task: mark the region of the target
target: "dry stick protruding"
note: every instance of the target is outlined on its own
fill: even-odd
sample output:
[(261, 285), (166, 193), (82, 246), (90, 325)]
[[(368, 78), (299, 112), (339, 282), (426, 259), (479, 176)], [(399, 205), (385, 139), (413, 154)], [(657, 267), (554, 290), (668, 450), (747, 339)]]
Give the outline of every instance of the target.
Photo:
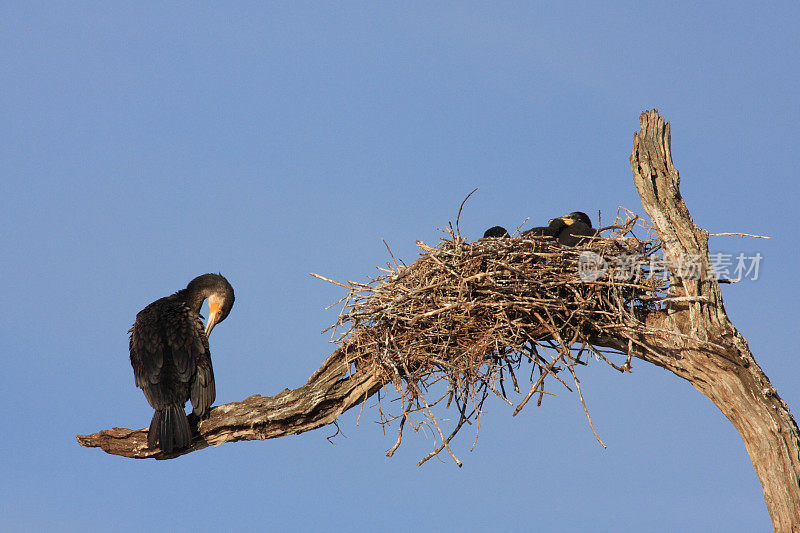
[(721, 233), (709, 233), (709, 236), (734, 236), (747, 237), (765, 239), (771, 239), (771, 237), (744, 233), (734, 232), (725, 232)]

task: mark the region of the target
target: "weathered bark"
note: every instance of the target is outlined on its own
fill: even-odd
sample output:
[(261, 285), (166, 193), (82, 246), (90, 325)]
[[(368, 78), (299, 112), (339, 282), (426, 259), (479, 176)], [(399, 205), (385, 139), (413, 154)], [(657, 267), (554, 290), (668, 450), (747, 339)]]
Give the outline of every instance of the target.
[[(670, 150), (670, 127), (654, 110), (640, 115), (640, 132), (634, 136), (631, 164), (635, 184), (645, 209), (662, 239), (665, 255), (671, 267), (671, 296), (687, 298), (663, 311), (650, 312), (644, 319), (644, 324), (631, 324), (629, 332), (637, 341), (636, 345), (621, 337), (597, 339), (597, 345), (611, 347), (662, 367), (687, 380), (714, 403), (735, 426), (743, 439), (764, 491), (765, 500), (776, 531), (800, 530), (800, 433), (791, 414), (755, 360), (744, 338), (730, 322), (725, 312), (718, 282), (714, 277), (705, 275), (709, 262), (707, 232), (695, 226), (679, 192), (679, 175), (673, 165)], [(332, 423), (343, 412), (367, 399), (383, 386), (370, 372), (351, 372), (342, 351), (337, 349), (303, 387), (293, 390), (287, 389), (272, 397), (252, 396), (242, 401), (215, 407), (199, 425), (191, 447), (169, 456), (147, 448), (147, 430), (112, 429), (77, 437), (82, 446), (101, 447), (106, 452), (129, 457), (166, 459), (212, 445), (239, 440), (258, 440), (300, 433)], [(701, 263), (699, 279), (680, 278), (675, 267), (686, 257), (696, 257)]]
[(696, 297), (698, 301), (675, 306), (664, 312), (650, 313), (646, 320), (647, 327), (638, 338), (646, 348), (633, 355), (670, 370), (688, 381), (715, 404), (739, 431), (764, 490), (765, 500), (776, 531), (800, 530), (800, 433), (787, 405), (781, 399), (751, 353), (746, 340), (736, 329), (726, 315), (718, 282), (714, 276), (705, 276), (709, 266), (708, 233), (695, 226), (679, 192), (679, 175), (673, 165), (670, 148), (670, 126), (655, 110), (640, 115), (640, 132), (634, 136), (631, 166), (636, 187), (645, 209), (663, 242), (665, 256), (671, 266), (681, 264), (681, 259), (694, 256), (702, 262), (700, 279), (681, 279), (673, 271), (670, 284), (673, 295)]
[(272, 397), (253, 395), (244, 400), (215, 407), (210, 412), (208, 417), (199, 423), (190, 446), (170, 454), (148, 448), (146, 428), (135, 430), (124, 428), (115, 428), (90, 435), (78, 435), (77, 439), (82, 446), (99, 447), (108, 453), (134, 458), (168, 459), (207, 447), (240, 440), (261, 440), (301, 433), (333, 423), (341, 414), (376, 393), (382, 385), (371, 375), (365, 372), (349, 373), (345, 355), (341, 350), (336, 350), (309, 379), (306, 385), (294, 390), (287, 389)]

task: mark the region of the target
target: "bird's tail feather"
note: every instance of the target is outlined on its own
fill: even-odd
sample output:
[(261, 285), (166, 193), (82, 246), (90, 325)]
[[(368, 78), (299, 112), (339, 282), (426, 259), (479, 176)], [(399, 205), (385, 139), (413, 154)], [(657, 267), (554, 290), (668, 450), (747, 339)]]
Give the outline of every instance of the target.
[(175, 450), (187, 447), (191, 440), (191, 432), (188, 419), (182, 406), (174, 405), (170, 405), (165, 408), (156, 410), (151, 421), (148, 433), (148, 447), (153, 448), (159, 447), (164, 453), (171, 453)]

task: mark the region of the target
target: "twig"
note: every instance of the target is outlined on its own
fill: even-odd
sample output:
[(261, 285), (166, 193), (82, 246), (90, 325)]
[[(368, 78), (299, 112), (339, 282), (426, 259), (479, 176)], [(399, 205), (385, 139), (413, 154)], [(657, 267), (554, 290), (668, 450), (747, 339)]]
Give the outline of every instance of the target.
[[(448, 444), (468, 419), (468, 417), (462, 416), (453, 432), (445, 439), (443, 441), (441, 445), (427, 455), (416, 464), (420, 466), (433, 457), (438, 455), (445, 447), (448, 447), (448, 451), (450, 451)], [(450, 452), (457, 465), (460, 467), (464, 465)], [(439, 435), (442, 435), (441, 430)]]
[(600, 438), (597, 433), (594, 426), (585, 403), (580, 387), (579, 382), (572, 368), (568, 367), (569, 370), (574, 380), (582, 405), (584, 411), (590, 426), (598, 442), (605, 448), (607, 447)]
[(388, 457), (392, 457), (394, 453), (399, 447), (401, 443), (402, 439), (403, 429), (407, 416), (404, 414), (401, 419), (399, 425), (398, 435), (396, 443), (387, 451), (386, 456)]
[(709, 236), (733, 236), (748, 237), (764, 239), (771, 239), (771, 237), (767, 236), (756, 235), (743, 233), (731, 232), (726, 232), (722, 233), (709, 233)]
[(350, 286), (330, 279), (315, 273), (311, 272), (309, 274), (317, 278), (332, 284), (340, 286), (348, 289), (352, 288)]
[(456, 220), (456, 233), (460, 236), (459, 222), (461, 213), (464, 205), (468, 199), (472, 194), (478, 190), (477, 186), (476, 188), (472, 190), (462, 202), (459, 208), (458, 214)]

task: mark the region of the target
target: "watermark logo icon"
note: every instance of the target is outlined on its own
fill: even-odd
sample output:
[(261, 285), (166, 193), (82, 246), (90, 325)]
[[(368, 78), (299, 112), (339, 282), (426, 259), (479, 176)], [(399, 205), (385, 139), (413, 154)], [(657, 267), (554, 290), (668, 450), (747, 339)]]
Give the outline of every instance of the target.
[(601, 256), (594, 252), (590, 251), (582, 251), (578, 258), (578, 275), (581, 281), (586, 282), (590, 282), (595, 281), (605, 276), (608, 270), (608, 264)]

